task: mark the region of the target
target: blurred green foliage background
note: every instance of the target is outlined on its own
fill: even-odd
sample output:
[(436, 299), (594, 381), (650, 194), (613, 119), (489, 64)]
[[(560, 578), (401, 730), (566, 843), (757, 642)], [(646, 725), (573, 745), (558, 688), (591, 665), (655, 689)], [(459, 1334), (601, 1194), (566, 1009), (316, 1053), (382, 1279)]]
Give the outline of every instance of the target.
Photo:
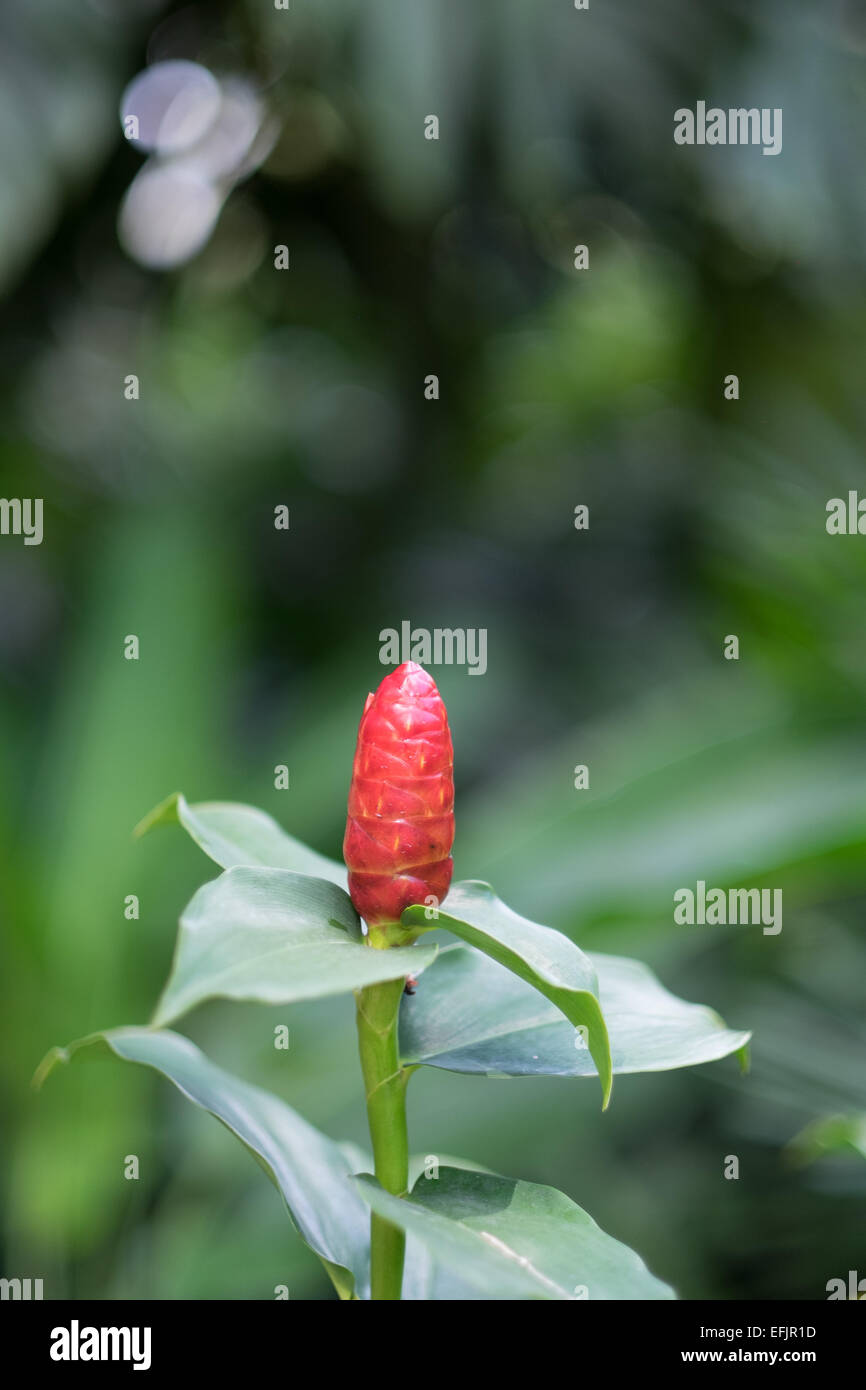
[[(733, 1059), (695, 1071), (617, 1079), (611, 1111), (600, 1115), (596, 1086), (550, 1080), (493, 1081), (422, 1070), (410, 1091), (413, 1145), (561, 1187), (686, 1297), (824, 1298), (827, 1279), (866, 1269), (866, 1164), (846, 1146), (800, 1166), (788, 1143), (821, 1116), (865, 1111), (866, 649), (863, 639), (864, 539), (825, 534), (825, 502), (863, 484), (866, 208), (862, 161), (866, 9), (858, 2), (630, 0), (577, 13), (566, 0), (319, 0), (280, 12), (262, 0), (167, 5), (148, 0), (40, 0), (4, 11), (0, 111), (0, 272), (3, 287), (2, 496), (45, 497), (45, 543), (0, 537), (0, 912), (2, 916), (2, 1274), (44, 1277), (46, 1297), (267, 1298), (284, 1282), (295, 1299), (332, 1296), (316, 1260), (293, 1236), (277, 1195), (233, 1138), (151, 1076), (109, 1062), (69, 1070), (34, 1098), (28, 1079), (46, 1048), (101, 1027), (145, 1021), (168, 968), (179, 910), (213, 869), (179, 831), (132, 841), (132, 826), (164, 795), (253, 801), (319, 850), (339, 857), (351, 756), (363, 698), (380, 681), (379, 630), (401, 624), (488, 629), (489, 671), (435, 670), (450, 713), (457, 757), (457, 876), (487, 878), (517, 910), (569, 932), (585, 947), (645, 958), (670, 988), (755, 1031), (752, 1075), (741, 1080)], [(271, 151), (232, 193), (203, 252), (169, 273), (144, 269), (117, 243), (118, 208), (143, 159), (124, 139), (117, 113), (123, 87), (149, 63), (178, 56), (254, 82), (274, 124)], [(350, 998), (281, 1010), (209, 1004), (183, 1026), (221, 1066), (272, 1088), (336, 1139), (366, 1140)], [(697, 101), (784, 109), (784, 151), (674, 146), (673, 111)], [(784, 889), (784, 929), (673, 926), (672, 893), (698, 880)], [(290, 1024), (291, 1051), (273, 1050), (276, 1022)], [(141, 1181), (123, 1180), (125, 1155), (140, 1155)], [(273, 529), (275, 505), (291, 507), (291, 531)], [(574, 271), (574, 244), (590, 246), (590, 270)], [(727, 373), (740, 375), (741, 400), (723, 400)], [(590, 531), (573, 530), (576, 504), (590, 505)], [(722, 659), (726, 634), (740, 636), (740, 661)], [(274, 270), (274, 245), (290, 247), (291, 270)], [(128, 633), (140, 636), (141, 660), (122, 659)], [(440, 117), (438, 144), (422, 137), (427, 113)], [(290, 766), (290, 791), (273, 789), (277, 763)], [(573, 789), (577, 763), (590, 765), (590, 790)], [(140, 401), (123, 399), (127, 374), (140, 376)], [(427, 374), (440, 376), (441, 399), (423, 399)], [(123, 917), (129, 893), (141, 896), (140, 921)], [(728, 1154), (740, 1156), (740, 1180), (722, 1178)]]

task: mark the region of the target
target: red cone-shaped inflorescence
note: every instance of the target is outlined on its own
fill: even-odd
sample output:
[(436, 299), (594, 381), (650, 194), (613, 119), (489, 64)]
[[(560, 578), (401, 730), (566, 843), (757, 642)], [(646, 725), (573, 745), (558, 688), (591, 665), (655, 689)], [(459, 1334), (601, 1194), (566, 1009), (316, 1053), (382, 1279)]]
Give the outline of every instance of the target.
[(348, 816), (343, 848), (352, 902), (369, 927), (398, 922), (405, 907), (424, 903), (432, 896), (440, 903), (450, 887), (453, 863), (450, 853), (454, 836), (453, 795), (453, 751), (446, 710), (433, 678), (417, 664), (408, 661), (384, 678), (375, 694), (368, 695), (360, 725), (348, 805)]

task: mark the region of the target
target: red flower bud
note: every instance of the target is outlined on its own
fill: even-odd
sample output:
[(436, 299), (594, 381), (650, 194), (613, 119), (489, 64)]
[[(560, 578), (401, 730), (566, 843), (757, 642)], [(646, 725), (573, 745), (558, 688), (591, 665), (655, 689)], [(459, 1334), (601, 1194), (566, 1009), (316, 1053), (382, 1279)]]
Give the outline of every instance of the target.
[(440, 903), (450, 887), (453, 864), (450, 854), (454, 836), (453, 794), (453, 751), (446, 710), (433, 678), (414, 662), (406, 662), (383, 679), (376, 693), (368, 696), (360, 724), (348, 804), (348, 814), (343, 851), (349, 874), (349, 891), (354, 906), (370, 927), (398, 922), (404, 909), (434, 896)]

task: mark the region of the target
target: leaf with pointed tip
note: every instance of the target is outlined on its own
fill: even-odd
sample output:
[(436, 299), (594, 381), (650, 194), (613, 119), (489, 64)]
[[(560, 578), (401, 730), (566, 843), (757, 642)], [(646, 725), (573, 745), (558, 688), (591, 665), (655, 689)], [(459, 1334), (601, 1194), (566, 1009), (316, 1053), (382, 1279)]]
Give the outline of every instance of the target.
[(315, 1129), (280, 1099), (230, 1074), (213, 1064), (191, 1041), (175, 1033), (138, 1028), (122, 1028), (84, 1038), (64, 1049), (54, 1048), (40, 1066), (36, 1080), (40, 1085), (56, 1064), (96, 1049), (153, 1068), (167, 1077), (187, 1098), (216, 1117), (248, 1147), (280, 1190), (292, 1220), (303, 1240), (321, 1258), (341, 1297), (369, 1298), (369, 1210), (349, 1180), (354, 1165), (340, 1146)]
[[(593, 1058), (602, 1087), (603, 1108), (607, 1108), (612, 1082), (610, 1047), (605, 1021), (598, 998), (598, 983), (592, 961), (565, 935), (517, 915), (500, 900), (488, 885), (469, 881), (454, 885), (447, 896), (447, 911), (439, 908), (435, 925), (450, 931), (503, 966), (550, 1000), (575, 1028)], [(401, 915), (403, 925), (430, 928), (424, 907), (410, 907)]]
[(823, 1116), (811, 1122), (788, 1143), (786, 1150), (792, 1161), (799, 1165), (810, 1164), (830, 1155), (853, 1154), (866, 1159), (866, 1112)]
[(181, 824), (207, 855), (223, 868), (250, 866), (281, 868), (328, 880), (346, 889), (347, 877), (345, 866), (318, 853), (285, 832), (272, 817), (255, 807), (232, 802), (208, 802), (189, 805), (181, 793), (176, 793), (165, 800), (141, 821), (135, 832), (139, 837), (156, 825), (174, 823)]
[(354, 1184), (376, 1213), (402, 1228), (426, 1248), (435, 1264), (486, 1299), (617, 1299), (652, 1300), (674, 1298), (673, 1290), (652, 1275), (636, 1253), (606, 1234), (580, 1207), (554, 1188), (465, 1169), (442, 1167), (436, 1180), (418, 1179), (409, 1198), (398, 1198), (386, 1192), (368, 1174), (357, 1177)]
[(370, 984), (415, 975), (431, 964), (438, 948), (426, 944), (377, 951), (365, 943), (359, 921), (347, 893), (331, 882), (280, 869), (236, 867), (200, 888), (182, 915), (172, 971), (152, 1023), (162, 1027), (209, 998), (222, 997), (273, 1004), (286, 1003), (349, 992)]
[[(499, 964), (465, 944), (445, 948), (413, 997), (403, 998), (400, 1019), (401, 1057), (406, 1064), (424, 1064), (458, 1072), (506, 1076), (546, 1075), (567, 1076), (596, 1076), (596, 1067), (581, 1038), (553, 1005)], [(614, 1074), (660, 1071), (711, 1062), (737, 1051), (744, 1060), (750, 1033), (728, 1030), (718, 1015), (708, 1008), (683, 1001), (667, 991), (645, 964), (626, 958), (593, 953), (589, 958), (597, 970), (600, 1002), (608, 1028)]]

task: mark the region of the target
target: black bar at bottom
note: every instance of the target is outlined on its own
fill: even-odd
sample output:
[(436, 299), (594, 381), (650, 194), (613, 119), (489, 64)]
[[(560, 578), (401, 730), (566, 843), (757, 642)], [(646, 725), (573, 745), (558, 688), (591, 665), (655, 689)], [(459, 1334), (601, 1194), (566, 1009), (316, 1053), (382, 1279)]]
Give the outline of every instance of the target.
[[(392, 1362), (396, 1384), (422, 1369), (427, 1379), (439, 1358), (444, 1375), (467, 1369), (466, 1351), (474, 1348), (479, 1361), (492, 1366), (519, 1344), (532, 1364), (541, 1352), (538, 1374), (545, 1375), (550, 1352), (567, 1359), (575, 1376), (599, 1361), (614, 1373), (634, 1369), (649, 1375), (682, 1366), (687, 1372), (706, 1367), (783, 1369), (805, 1367), (826, 1377), (847, 1364), (856, 1366), (863, 1343), (866, 1311), (855, 1301), (753, 1303), (715, 1302), (577, 1302), (573, 1308), (547, 1303), (467, 1303), (370, 1307), (362, 1304), (269, 1302), (5, 1302), (2, 1309), (4, 1362), (56, 1378), (127, 1374), (158, 1376), (178, 1372), (258, 1377), (271, 1371), (292, 1375), (305, 1363), (304, 1379), (321, 1373), (330, 1381), (339, 1363), (368, 1362), (376, 1338)], [(315, 1337), (321, 1328), (328, 1334), (325, 1343)]]

